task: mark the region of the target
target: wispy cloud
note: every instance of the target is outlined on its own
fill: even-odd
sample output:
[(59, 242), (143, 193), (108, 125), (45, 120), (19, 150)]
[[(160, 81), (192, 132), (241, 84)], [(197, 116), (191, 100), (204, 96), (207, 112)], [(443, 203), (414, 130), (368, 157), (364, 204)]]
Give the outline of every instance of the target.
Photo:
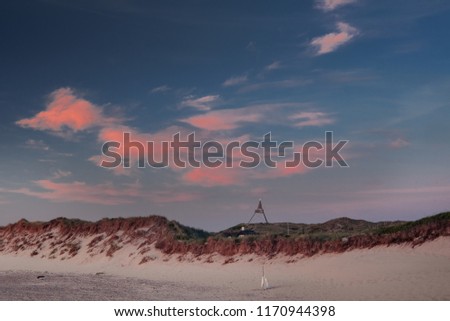
[(397, 116), (389, 120), (388, 125), (394, 125), (403, 122), (427, 117), (440, 109), (448, 109), (450, 106), (450, 79), (439, 79), (425, 84), (418, 87), (410, 88), (404, 92), (401, 93), (397, 102)]
[(262, 79), (266, 78), (266, 76), (272, 72), (280, 69), (284, 67), (281, 62), (282, 61), (276, 60), (271, 63), (263, 67), (262, 69), (256, 76), (257, 79)]
[(318, 75), (320, 78), (320, 80), (328, 81), (329, 82), (339, 84), (347, 84), (351, 83), (356, 84), (363, 84), (377, 79), (378, 75), (374, 71), (366, 69), (351, 69), (349, 70), (326, 70), (318, 71)]
[(264, 120), (264, 111), (268, 110), (272, 107), (278, 108), (278, 106), (274, 106), (269, 104), (267, 105), (248, 106), (244, 107), (231, 109), (224, 109), (211, 111), (201, 114), (182, 119), (180, 121), (197, 128), (209, 131), (215, 131), (232, 130), (237, 128), (246, 123), (255, 123)]
[(294, 88), (303, 86), (307, 85), (311, 83), (311, 79), (304, 79), (299, 78), (295, 79), (288, 79), (273, 81), (260, 82), (246, 85), (239, 89), (239, 92), (249, 92), (261, 90), (272, 89)]
[(33, 182), (40, 190), (24, 188), (9, 190), (2, 189), (1, 192), (5, 192), (21, 194), (47, 200), (54, 202), (77, 202), (108, 205), (130, 204), (135, 202), (136, 198), (140, 198), (144, 196), (142, 187), (138, 183), (134, 184), (125, 184), (121, 186), (111, 183), (90, 185), (84, 182), (77, 181), (68, 183), (58, 183), (51, 180), (39, 180)]
[(330, 114), (322, 112), (302, 112), (291, 115), (289, 118), (295, 122), (295, 126), (299, 127), (316, 126), (321, 126), (331, 124), (335, 122), (335, 120)]
[(185, 119), (181, 119), (181, 121), (197, 128), (203, 129), (211, 131), (228, 130), (235, 129), (244, 123), (254, 123), (259, 121), (263, 119), (263, 114), (256, 112), (252, 112), (248, 113), (246, 110), (238, 109), (228, 109), (224, 110), (213, 111), (203, 114), (190, 117)]
[(58, 170), (54, 172), (52, 178), (57, 179), (58, 179), (71, 176), (73, 174), (70, 171)]
[(410, 145), (410, 142), (402, 138), (398, 138), (389, 142), (389, 147), (395, 149), (400, 149), (406, 147)]
[(280, 61), (275, 61), (265, 67), (264, 69), (267, 71), (271, 71), (276, 70), (281, 68), (282, 66)]
[(172, 89), (170, 87), (166, 85), (162, 85), (162, 86), (155, 87), (150, 90), (151, 93), (163, 93), (168, 91)]
[[(9, 193), (20, 194), (46, 200), (57, 203), (70, 202), (78, 202), (91, 204), (110, 205), (110, 206), (128, 204), (132, 204), (139, 200), (148, 200), (155, 203), (186, 202), (200, 199), (201, 195), (197, 193), (182, 191), (174, 191), (170, 190), (164, 191), (159, 190), (154, 192), (149, 192), (138, 182), (127, 184), (118, 184), (109, 182), (100, 184), (89, 184), (77, 181), (66, 183), (58, 183), (53, 179), (33, 181), (36, 188), (31, 188), (9, 189), (0, 188), (0, 193)], [(0, 196), (0, 204), (7, 204), (7, 201), (3, 202)]]
[(352, 39), (359, 34), (358, 30), (346, 23), (342, 22), (337, 22), (337, 32), (333, 32), (320, 37), (314, 38), (309, 44), (314, 48), (316, 55), (321, 55), (333, 52), (343, 45), (347, 43)]
[(246, 75), (240, 75), (242, 76), (238, 76), (232, 77), (224, 81), (224, 82), (222, 85), (225, 87), (229, 87), (239, 85), (244, 83), (247, 82), (248, 78), (248, 76)]
[(118, 119), (107, 117), (103, 114), (102, 108), (80, 97), (70, 88), (61, 88), (50, 94), (50, 100), (45, 110), (38, 113), (32, 117), (19, 120), (15, 123), (22, 127), (52, 132), (64, 136), (76, 132), (85, 130), (94, 127), (104, 126), (119, 121)]
[(31, 149), (46, 151), (50, 151), (50, 147), (45, 143), (41, 140), (28, 139), (25, 143), (25, 147)]
[(316, 0), (317, 7), (322, 10), (327, 11), (331, 11), (336, 9), (336, 8), (349, 4), (354, 3), (358, 0)]
[(294, 127), (319, 126), (334, 123), (335, 119), (329, 113), (317, 111), (308, 111), (298, 112), (298, 108), (308, 108), (305, 104), (295, 103), (284, 103), (280, 104), (263, 104), (246, 106), (238, 108), (216, 110), (179, 120), (197, 128), (212, 131), (232, 130), (240, 127), (247, 123), (282, 124)]
[(220, 98), (220, 96), (218, 95), (207, 95), (209, 96), (204, 96), (199, 98), (195, 98), (191, 96), (186, 97), (181, 103), (181, 107), (190, 107), (195, 108), (199, 110), (206, 111), (210, 110), (214, 105)]

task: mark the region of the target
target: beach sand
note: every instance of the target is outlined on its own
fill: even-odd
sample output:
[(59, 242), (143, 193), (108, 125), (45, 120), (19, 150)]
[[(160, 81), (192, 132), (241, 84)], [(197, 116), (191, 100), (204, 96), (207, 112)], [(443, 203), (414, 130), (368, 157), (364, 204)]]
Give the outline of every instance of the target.
[[(450, 300), (450, 237), (442, 237), (414, 248), (409, 244), (350, 251), (339, 254), (323, 254), (308, 258), (282, 256), (270, 259), (247, 255), (234, 258), (235, 262), (224, 264), (229, 259), (217, 255), (210, 258), (211, 263), (206, 263), (204, 258), (180, 258), (176, 256), (165, 256), (155, 250), (153, 260), (141, 265), (129, 259), (130, 254), (125, 248), (115, 253), (114, 257), (89, 257), (81, 254), (63, 261), (36, 258), (26, 255), (0, 254), (0, 300)], [(260, 288), (262, 264), (271, 288), (265, 291)]]

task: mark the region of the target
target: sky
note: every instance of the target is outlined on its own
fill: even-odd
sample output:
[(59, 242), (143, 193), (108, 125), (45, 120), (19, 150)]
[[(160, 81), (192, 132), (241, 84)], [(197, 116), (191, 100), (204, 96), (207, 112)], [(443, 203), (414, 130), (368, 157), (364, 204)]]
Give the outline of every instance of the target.
[[(25, 218), (31, 221), (45, 221), (61, 216), (94, 221), (106, 217), (162, 215), (190, 226), (215, 231), (249, 220), (261, 197), (268, 221), (316, 223), (343, 216), (373, 221), (394, 220), (413, 220), (450, 209), (450, 41), (450, 3), (446, 1), (399, 0), (395, 1), (346, 0), (224, 1), (43, 0), (27, 1), (17, 0), (0, 3), (0, 131), (0, 226)], [(333, 131), (334, 141), (347, 140), (341, 154), (349, 166), (283, 168), (261, 165), (255, 168), (178, 168), (172, 164), (165, 168), (137, 167), (137, 156), (130, 168), (101, 168), (103, 143), (119, 139), (128, 131), (135, 142), (166, 141), (178, 132), (183, 136), (193, 132), (201, 142), (261, 141), (267, 132), (277, 141), (293, 141), (296, 147), (310, 141), (324, 142), (326, 131)], [(231, 161), (237, 164), (242, 157), (233, 155)], [(315, 156), (324, 156), (317, 150)]]

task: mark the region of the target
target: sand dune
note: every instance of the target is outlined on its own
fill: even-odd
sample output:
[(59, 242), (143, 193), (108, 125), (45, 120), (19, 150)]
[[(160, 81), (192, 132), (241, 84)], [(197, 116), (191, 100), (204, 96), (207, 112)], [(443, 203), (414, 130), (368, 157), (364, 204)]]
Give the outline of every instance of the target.
[[(280, 256), (270, 259), (249, 255), (233, 257), (234, 264), (223, 264), (231, 259), (217, 255), (211, 258), (211, 263), (205, 263), (205, 258), (185, 258), (181, 263), (176, 255), (165, 255), (153, 248), (149, 255), (154, 259), (144, 264), (130, 260), (130, 251), (126, 247), (117, 251), (113, 257), (93, 258), (88, 255), (78, 255), (68, 260), (50, 260), (26, 255), (6, 254), (0, 255), (0, 300), (54, 300), (58, 299), (109, 300), (450, 300), (450, 237), (442, 237), (413, 248), (409, 244), (349, 251), (341, 254), (323, 254), (309, 258)], [(263, 263), (271, 288), (265, 291), (260, 289), (261, 269)], [(37, 275), (45, 275), (44, 279), (38, 280)]]

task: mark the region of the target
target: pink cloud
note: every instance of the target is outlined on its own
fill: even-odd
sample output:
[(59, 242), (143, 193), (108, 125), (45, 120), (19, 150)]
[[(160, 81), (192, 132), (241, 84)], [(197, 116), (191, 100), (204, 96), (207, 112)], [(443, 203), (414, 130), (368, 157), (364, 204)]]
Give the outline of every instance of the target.
[(333, 32), (320, 37), (314, 38), (310, 44), (314, 47), (316, 51), (316, 55), (320, 55), (325, 54), (332, 52), (336, 50), (341, 46), (348, 42), (353, 38), (359, 33), (357, 29), (344, 22), (338, 22), (337, 25), (338, 32)]
[[(176, 167), (171, 156), (169, 159), (169, 168), (178, 174), (179, 180), (190, 185), (207, 186), (228, 186), (241, 184), (243, 177), (251, 178), (243, 172), (250, 172), (237, 167), (242, 159), (242, 155), (237, 150), (233, 151), (232, 160), (233, 168), (226, 168), (224, 163), (220, 168), (189, 168), (185, 169)], [(146, 143), (150, 140), (154, 142), (156, 148), (154, 153), (158, 162), (161, 158), (162, 151), (158, 148), (162, 141), (171, 141), (174, 134), (180, 131), (180, 136), (182, 140), (186, 140), (187, 135), (185, 130), (175, 127), (153, 134), (139, 132), (131, 128), (124, 126), (113, 128), (103, 128), (99, 135), (99, 140), (103, 142), (112, 141), (123, 142), (123, 133), (127, 132), (131, 133), (131, 140), (140, 142), (144, 146), (146, 158), (149, 151)], [(161, 203), (173, 201), (186, 201), (198, 199), (198, 195), (190, 193), (173, 193), (165, 191), (152, 194), (148, 197), (152, 200)], [(136, 171), (136, 164), (139, 156), (138, 150), (133, 148), (129, 157), (132, 159), (131, 168), (124, 168), (120, 166), (114, 169), (114, 174), (127, 175)], [(232, 141), (237, 141), (243, 143), (251, 138), (247, 135), (236, 137), (217, 137), (215, 140), (225, 146)], [(203, 142), (209, 140), (206, 132), (200, 131), (195, 137)], [(104, 160), (108, 160), (105, 156), (92, 156), (90, 160), (94, 162), (98, 165)], [(187, 161), (187, 151), (182, 149), (180, 158)], [(123, 160), (124, 154), (124, 150), (122, 146), (114, 151), (120, 154)], [(196, 154), (197, 160), (201, 160), (201, 155)], [(145, 164), (146, 168), (149, 165)]]
[(200, 168), (195, 168), (191, 170), (184, 174), (182, 178), (184, 182), (191, 184), (209, 187), (216, 186), (222, 186), (237, 185), (242, 183), (242, 176), (239, 172), (243, 171), (236, 168), (227, 168), (223, 167), (213, 168), (202, 167)]
[[(242, 155), (238, 150), (233, 150), (233, 155), (226, 155), (232, 159), (232, 168), (226, 168), (224, 162), (219, 168), (209, 168), (205, 167), (195, 168), (179, 168), (169, 161), (169, 168), (177, 174), (180, 181), (187, 184), (209, 187), (216, 186), (226, 186), (241, 185), (256, 179), (270, 179), (295, 175), (306, 173), (307, 168), (301, 164), (293, 168), (285, 168), (283, 162), (292, 159), (292, 155), (288, 155), (279, 163), (279, 167), (275, 168), (268, 168), (261, 164), (257, 170), (244, 169), (239, 167), (239, 162), (251, 160)], [(159, 132), (155, 134), (146, 134), (140, 133), (127, 127), (120, 128), (103, 128), (100, 134), (100, 138), (105, 141), (111, 140), (121, 142), (123, 141), (123, 131), (131, 132), (131, 140), (141, 142), (145, 147), (145, 157), (147, 157), (147, 146), (145, 145), (148, 140), (154, 141), (158, 147), (158, 142), (171, 140), (173, 133), (180, 131), (175, 128), (165, 132)], [(136, 168), (136, 164), (139, 156), (137, 149), (132, 149), (131, 157), (132, 159), (131, 169), (125, 169), (120, 165), (115, 171), (116, 174), (128, 174), (133, 172)], [(247, 134), (239, 137), (220, 137), (216, 139), (225, 147), (230, 141), (238, 141), (240, 144), (251, 139)], [(166, 193), (162, 190), (161, 194), (151, 196), (155, 201), (164, 202), (172, 197), (170, 193)], [(324, 149), (318, 151), (313, 148), (310, 152), (312, 162), (317, 158), (324, 159)], [(196, 195), (180, 195), (175, 197), (178, 201), (195, 199)], [(208, 132), (201, 132), (196, 138), (204, 142), (208, 140)], [(90, 159), (98, 163), (102, 160), (102, 156), (97, 156)], [(116, 150), (123, 157), (124, 152), (122, 147)], [(182, 159), (187, 160), (187, 154), (185, 150), (181, 156)], [(186, 135), (181, 132), (181, 138), (185, 140)], [(197, 160), (201, 160), (201, 155), (196, 154)], [(297, 146), (296, 151), (301, 150)], [(273, 159), (278, 158), (274, 154)], [(161, 151), (154, 151), (159, 154)], [(221, 161), (225, 162), (224, 157)], [(158, 160), (162, 158), (158, 156)]]
[[(122, 157), (122, 161), (125, 157), (124, 143), (124, 133), (130, 133), (130, 142), (139, 142), (143, 147), (143, 154), (136, 148), (130, 148), (128, 157), (131, 159), (130, 168), (125, 168), (121, 165), (113, 169), (115, 174), (126, 175), (131, 173), (131, 168), (135, 167), (139, 159), (151, 157), (157, 162), (161, 162), (163, 153), (169, 153), (162, 142), (169, 142), (173, 140), (173, 135), (179, 132), (181, 133), (181, 139), (185, 139), (186, 135), (183, 135), (184, 131), (180, 128), (175, 126), (169, 127), (161, 131), (154, 133), (143, 133), (131, 127), (117, 125), (119, 126), (102, 128), (99, 133), (98, 139), (101, 144), (111, 141), (120, 143), (120, 148), (111, 149)], [(112, 161), (103, 155), (98, 155), (90, 158), (91, 161), (99, 165), (104, 161)], [(153, 148), (149, 148), (148, 142), (153, 142)], [(168, 163), (170, 167), (174, 164)]]
[[(130, 133), (130, 142), (139, 142), (143, 147), (143, 154), (136, 148), (131, 148), (128, 155), (131, 161), (130, 168), (125, 168), (121, 165), (113, 170), (115, 174), (126, 175), (131, 173), (133, 169), (137, 167), (138, 160), (143, 158), (145, 161), (151, 156), (157, 163), (163, 159), (163, 153), (169, 156), (169, 160), (168, 167), (174, 170), (181, 170), (174, 163), (173, 157), (171, 156), (172, 148), (169, 143), (173, 141), (175, 134), (179, 133), (181, 141), (186, 141), (189, 134), (194, 134), (195, 140), (202, 142), (211, 140), (210, 133), (200, 130), (193, 132), (185, 128), (174, 126), (169, 127), (157, 132), (151, 133), (143, 133), (136, 129), (126, 126), (111, 127), (103, 128), (99, 131), (98, 139), (101, 144), (110, 141), (119, 142), (121, 147), (110, 149), (120, 155), (123, 161), (125, 157), (125, 152), (123, 144), (124, 140), (124, 133)], [(215, 135), (214, 140), (220, 142), (223, 146), (232, 141), (238, 141), (242, 143), (248, 140), (250, 136), (246, 135), (236, 137), (232, 137), (220, 135)], [(112, 161), (103, 155), (94, 155), (88, 159), (98, 165), (105, 161)], [(185, 148), (180, 148), (180, 159), (186, 162), (188, 158), (188, 150)], [(201, 148), (195, 149), (197, 160), (201, 161)], [(148, 145), (149, 142), (153, 143), (153, 147)], [(145, 167), (149, 166), (146, 162)]]
[(331, 11), (341, 6), (353, 3), (357, 1), (358, 0), (317, 0), (317, 7), (325, 11)]
[[(264, 166), (261, 158), (261, 165), (256, 169), (249, 169), (239, 167), (241, 161), (246, 160), (240, 153), (236, 153), (232, 159), (232, 168), (227, 168), (224, 163), (220, 167), (214, 168), (210, 168), (204, 167), (191, 169), (183, 174), (182, 179), (185, 183), (209, 187), (216, 186), (225, 186), (242, 185), (249, 182), (260, 179), (273, 179), (292, 176), (306, 173), (309, 169), (303, 164), (299, 164), (294, 167), (286, 167), (284, 162), (288, 160), (292, 160), (292, 155), (288, 155), (279, 162), (277, 167), (271, 168)], [(325, 158), (325, 153), (324, 149), (320, 150), (311, 149), (310, 152), (310, 160), (313, 161), (318, 158), (324, 160)], [(265, 191), (262, 189), (254, 191), (257, 193), (261, 193)], [(278, 159), (274, 155), (273, 160)], [(298, 147), (296, 151), (300, 150)]]
[(38, 113), (33, 117), (19, 120), (15, 123), (22, 127), (30, 128), (40, 130), (48, 130), (56, 133), (63, 134), (69, 131), (76, 132), (88, 129), (97, 126), (103, 126), (116, 120), (104, 116), (101, 108), (84, 99), (77, 96), (71, 88), (61, 88), (50, 94), (50, 100), (45, 110)]

